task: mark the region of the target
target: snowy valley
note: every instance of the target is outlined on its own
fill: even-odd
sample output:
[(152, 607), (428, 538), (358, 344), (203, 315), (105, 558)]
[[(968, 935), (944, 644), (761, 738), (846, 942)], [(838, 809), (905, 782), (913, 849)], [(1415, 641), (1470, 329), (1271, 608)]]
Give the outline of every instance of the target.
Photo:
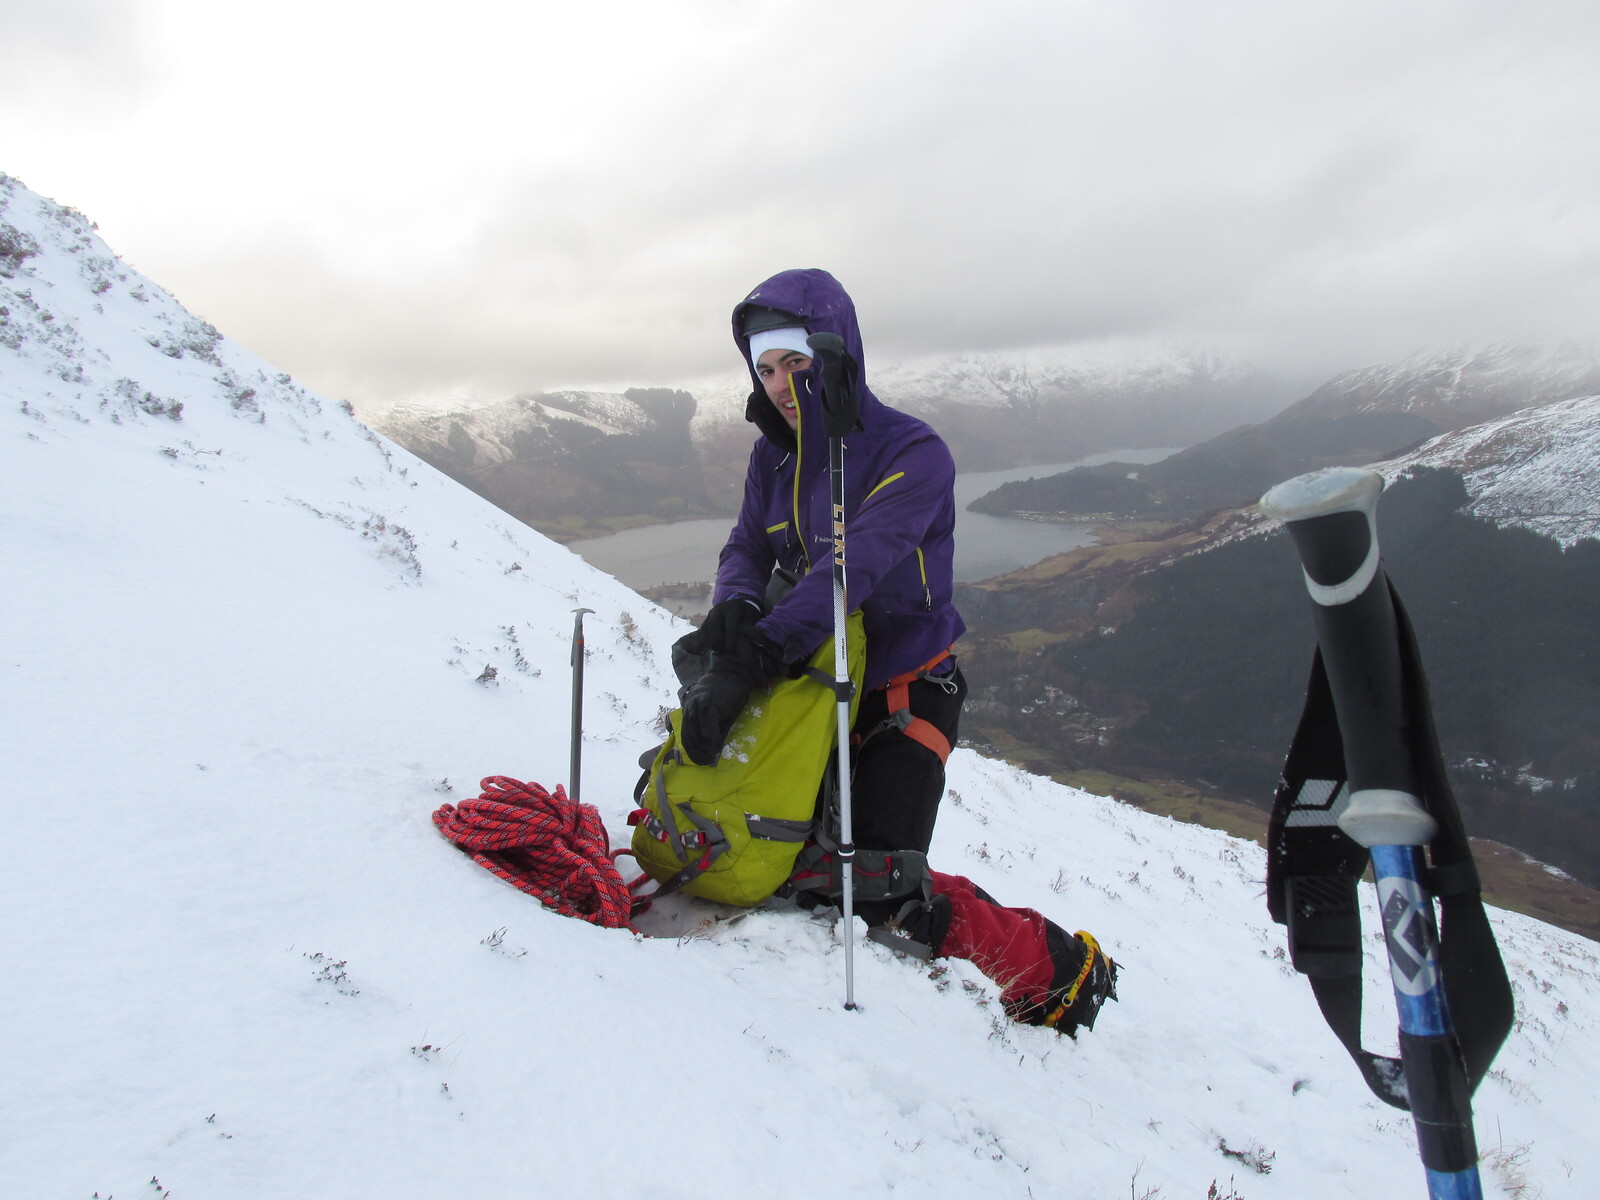
[[(539, 530), (557, 538), (592, 537), (634, 525), (737, 512), (752, 427), (744, 419), (751, 381), (735, 360), (726, 374), (616, 392), (562, 391), (440, 409), (401, 403), (365, 415), (372, 427)], [(1186, 347), (1103, 346), (1090, 351), (1068, 347), (1009, 353), (950, 355), (872, 363), (869, 377), (878, 396), (935, 423), (963, 473), (1065, 462), (1110, 450), (1130, 450), (1157, 428), (1168, 446), (1204, 440), (1243, 421), (1265, 418), (1286, 403), (1280, 384), (1246, 364)]]
[[(0, 175), (0, 434), (5, 446), (0, 529), (8, 613), (0, 662), (11, 829), (3, 875), (7, 1066), (0, 1094), (0, 1170), (7, 1196), (113, 1200), (603, 1197), (1084, 1197), (1096, 1200), (1304, 1200), (1425, 1194), (1409, 1119), (1372, 1099), (1293, 970), (1263, 901), (1264, 855), (1254, 844), (1149, 815), (958, 750), (934, 848), (935, 865), (1098, 936), (1124, 966), (1120, 997), (1077, 1042), (1006, 1022), (988, 982), (966, 963), (921, 966), (873, 945), (857, 951), (858, 1012), (843, 1011), (841, 949), (834, 925), (778, 904), (747, 913), (687, 904), (642, 919), (644, 937), (554, 915), (476, 866), (436, 834), (429, 815), (495, 773), (556, 785), (566, 773), (571, 609), (590, 616), (584, 795), (623, 844), (636, 765), (672, 692), (667, 648), (684, 626), (235, 344), (113, 256), (84, 219)], [(1600, 1191), (1600, 945), (1518, 915), (1494, 914), (1517, 999), (1518, 1025), (1474, 1101), (1488, 1196), (1577, 1200)], [(1368, 896), (1367, 1042), (1392, 1053), (1395, 1033), (1380, 932)]]

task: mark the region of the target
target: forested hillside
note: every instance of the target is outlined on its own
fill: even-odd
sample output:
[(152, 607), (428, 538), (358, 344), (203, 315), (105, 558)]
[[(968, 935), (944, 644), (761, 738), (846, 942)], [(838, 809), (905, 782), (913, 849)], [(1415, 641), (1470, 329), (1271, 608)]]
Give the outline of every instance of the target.
[[(1283, 534), (1244, 537), (1097, 589), (1088, 581), (1059, 580), (1032, 590), (1035, 605), (1008, 616), (998, 601), (1005, 588), (970, 589), (963, 597), (983, 631), (967, 661), (976, 691), (969, 728), (1010, 730), (1064, 768), (1087, 766), (1185, 779), (1257, 805), (1268, 804), (1298, 715), (1314, 641), (1298, 561)], [(1600, 543), (1588, 538), (1567, 547), (1522, 528), (1502, 528), (1462, 512), (1468, 498), (1458, 473), (1420, 468), (1384, 493), (1379, 519), (1386, 566), (1417, 626), (1451, 778), (1474, 834), (1508, 842), (1589, 882), (1600, 883), (1600, 721)], [(1044, 601), (1060, 596), (1052, 634)]]

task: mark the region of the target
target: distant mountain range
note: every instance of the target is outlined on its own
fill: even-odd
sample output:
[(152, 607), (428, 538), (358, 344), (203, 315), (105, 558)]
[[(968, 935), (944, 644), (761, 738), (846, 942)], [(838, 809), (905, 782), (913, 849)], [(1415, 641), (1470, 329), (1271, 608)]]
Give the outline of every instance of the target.
[(615, 524), (711, 515), (727, 507), (711, 500), (690, 427), (697, 408), (694, 396), (680, 390), (639, 388), (620, 393), (570, 391), (521, 396), (494, 405), (441, 412), (403, 404), (374, 418), (372, 426), (446, 474), (530, 525), (557, 537), (599, 533)]
[(1277, 422), (1334, 418), (1363, 413), (1407, 413), (1429, 421), (1443, 431), (1460, 429), (1522, 410), (1580, 396), (1600, 394), (1600, 344), (1567, 342), (1555, 345), (1512, 343), (1420, 353), (1397, 363), (1372, 366), (1343, 373), (1273, 419)]
[[(619, 393), (572, 391), (524, 396), (486, 406), (441, 411), (401, 404), (373, 416), (371, 426), (528, 523), (559, 537), (598, 533), (620, 524), (736, 511), (753, 429), (744, 419), (749, 379), (735, 371), (723, 376)], [(1147, 444), (1155, 429), (1168, 444), (1202, 439), (1277, 410), (1285, 401), (1282, 384), (1251, 366), (1188, 347), (1159, 352), (1053, 350), (1004, 355), (954, 355), (900, 362), (869, 370), (869, 381), (881, 399), (931, 420), (950, 445), (959, 469), (967, 471), (1070, 460), (1098, 452)]]
[[(1127, 446), (1193, 443), (1189, 449), (1153, 466), (1114, 463), (1009, 485), (972, 504), (980, 512), (1038, 517), (1181, 521), (1251, 501), (1275, 481), (1319, 465), (1373, 461), (1408, 449), (1432, 436), (1537, 404), (1600, 391), (1600, 357), (1592, 346), (1545, 348), (1510, 345), (1414, 356), (1404, 362), (1346, 372), (1293, 404), (1282, 383), (1249, 364), (1189, 347), (1071, 349), (929, 357), (870, 366), (869, 381), (883, 400), (928, 418), (950, 445), (960, 470), (970, 471), (1064, 461)], [(753, 431), (743, 418), (749, 380), (736, 370), (720, 376), (622, 392), (561, 391), (442, 411), (402, 403), (372, 417), (373, 427), (532, 526), (562, 539), (593, 535), (626, 525), (734, 512)]]
[(1568, 344), (1552, 348), (1509, 345), (1415, 356), (1403, 362), (1346, 372), (1263, 423), (1237, 427), (1151, 466), (1110, 463), (1053, 476), (1007, 484), (971, 503), (976, 512), (1037, 518), (1187, 521), (1221, 509), (1250, 504), (1275, 482), (1326, 465), (1360, 465), (1399, 454), (1433, 436), (1539, 405), (1600, 393), (1600, 347)]

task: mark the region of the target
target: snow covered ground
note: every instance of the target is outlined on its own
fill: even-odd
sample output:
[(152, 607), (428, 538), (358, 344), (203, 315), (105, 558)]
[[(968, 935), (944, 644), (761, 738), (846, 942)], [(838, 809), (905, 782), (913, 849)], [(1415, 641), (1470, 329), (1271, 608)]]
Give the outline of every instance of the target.
[[(642, 937), (556, 916), (474, 865), (435, 834), (429, 813), (496, 772), (555, 785), (566, 775), (569, 610), (591, 607), (584, 792), (621, 842), (639, 753), (669, 695), (673, 618), (369, 432), (338, 404), (302, 390), (113, 258), (81, 219), (0, 176), (0, 547), (7, 618), (0, 633), (0, 740), (9, 818), (0, 886), (5, 1068), (0, 1084), (0, 1193), (25, 1198), (346, 1198), (959, 1196), (1175, 1200), (1422, 1196), (1410, 1119), (1371, 1098), (1287, 962), (1262, 898), (1263, 854), (1251, 843), (1159, 819), (959, 751), (933, 852), (935, 865), (1097, 935), (1124, 965), (1120, 1000), (1077, 1042), (1006, 1022), (986, 981), (965, 963), (928, 968), (858, 945), (856, 1013), (842, 1009), (841, 943), (832, 924), (779, 906), (745, 914), (681, 904)], [(1495, 914), (1517, 995), (1519, 1024), (1475, 1100), (1488, 1196), (1599, 1195), (1600, 946), (1529, 919)], [(1376, 917), (1369, 912), (1368, 1044), (1393, 1051), (1393, 1020)]]

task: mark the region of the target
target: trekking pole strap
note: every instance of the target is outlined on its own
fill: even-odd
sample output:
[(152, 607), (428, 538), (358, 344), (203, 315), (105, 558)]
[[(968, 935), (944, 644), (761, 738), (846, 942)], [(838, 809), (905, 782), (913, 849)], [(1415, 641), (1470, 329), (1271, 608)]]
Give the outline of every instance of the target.
[[(1314, 654), (1304, 710), (1288, 755), (1269, 826), (1268, 901), (1271, 918), (1287, 927), (1293, 966), (1308, 977), (1327, 1024), (1350, 1054), (1375, 1096), (1396, 1108), (1410, 1108), (1399, 1060), (1376, 1055), (1360, 1046), (1362, 938), (1355, 891), (1371, 853), (1342, 832), (1336, 821), (1348, 799), (1341, 736), (1320, 651)], [(1431, 812), (1440, 818), (1440, 834), (1429, 849), (1432, 865), (1418, 880), (1439, 903), (1438, 968), (1449, 994), (1454, 1034), (1470, 1094), (1486, 1074), (1515, 1017), (1504, 967), (1482, 901), (1476, 868), (1433, 736), (1414, 633), (1396, 597), (1403, 663), (1413, 695), (1409, 707), (1417, 740), (1423, 791)]]
[(1410, 1102), (1401, 1059), (1376, 1055), (1361, 1046), (1362, 980), (1358, 975), (1337, 979), (1309, 977), (1314, 997), (1327, 1024), (1356, 1064), (1369, 1088), (1377, 1098), (1398, 1109), (1409, 1111)]

